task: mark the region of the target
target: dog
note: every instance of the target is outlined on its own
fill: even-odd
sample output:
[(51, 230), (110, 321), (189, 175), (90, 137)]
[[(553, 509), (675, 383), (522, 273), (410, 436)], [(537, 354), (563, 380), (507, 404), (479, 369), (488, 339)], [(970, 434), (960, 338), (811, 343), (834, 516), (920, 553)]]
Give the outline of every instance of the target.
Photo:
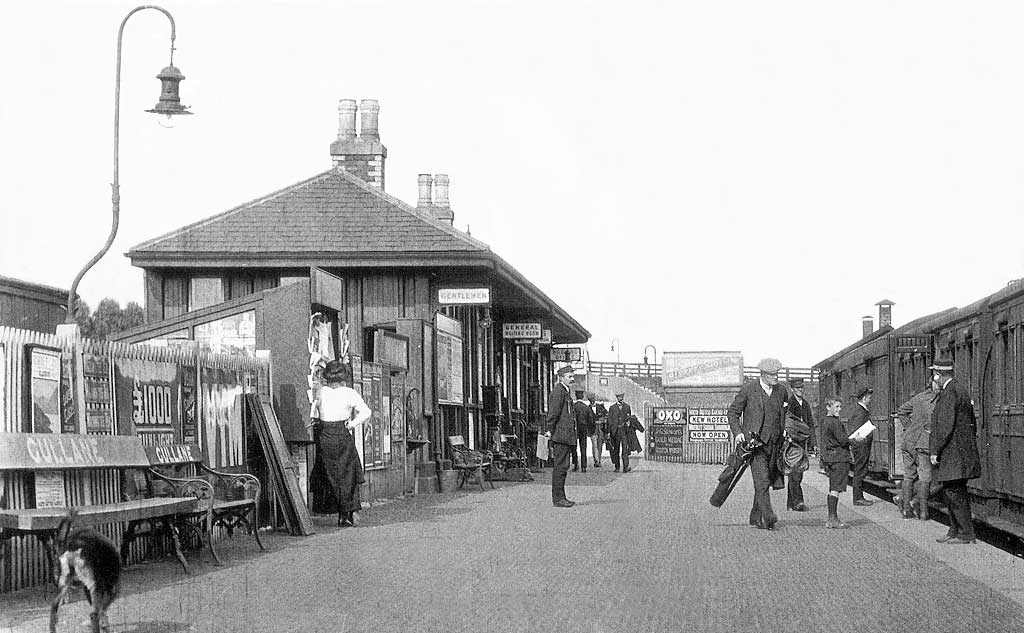
[(55, 538), (55, 551), (59, 552), (60, 575), (58, 581), (58, 591), (51, 604), (49, 633), (56, 633), (59, 607), (73, 588), (82, 587), (92, 609), (90, 615), (92, 633), (109, 631), (106, 612), (110, 605), (117, 597), (120, 589), (121, 563), (117, 547), (105, 536), (89, 528), (72, 529), (77, 510), (71, 509), (67, 517), (62, 520), (58, 527)]

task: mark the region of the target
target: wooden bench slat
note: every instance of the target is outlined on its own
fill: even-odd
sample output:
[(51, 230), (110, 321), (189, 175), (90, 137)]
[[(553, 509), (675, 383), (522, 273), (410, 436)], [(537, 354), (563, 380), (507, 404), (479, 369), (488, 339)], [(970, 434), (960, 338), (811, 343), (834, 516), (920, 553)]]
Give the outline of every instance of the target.
[[(78, 513), (74, 523), (84, 525), (91, 525), (147, 519), (196, 511), (199, 500), (193, 497), (165, 497), (77, 507)], [(35, 509), (16, 509), (0, 510), (0, 529), (35, 530), (55, 530), (68, 513), (67, 508), (39, 508)]]

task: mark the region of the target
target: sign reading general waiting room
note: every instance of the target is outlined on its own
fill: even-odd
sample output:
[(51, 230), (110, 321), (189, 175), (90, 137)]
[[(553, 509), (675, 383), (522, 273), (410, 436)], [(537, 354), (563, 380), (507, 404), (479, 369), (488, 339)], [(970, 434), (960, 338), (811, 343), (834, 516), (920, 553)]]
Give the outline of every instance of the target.
[(541, 323), (503, 323), (503, 339), (541, 339), (543, 334)]
[(438, 303), (442, 305), (467, 305), (478, 304), (489, 305), (491, 301), (490, 294), (490, 288), (484, 287), (482, 288), (442, 288), (438, 289)]

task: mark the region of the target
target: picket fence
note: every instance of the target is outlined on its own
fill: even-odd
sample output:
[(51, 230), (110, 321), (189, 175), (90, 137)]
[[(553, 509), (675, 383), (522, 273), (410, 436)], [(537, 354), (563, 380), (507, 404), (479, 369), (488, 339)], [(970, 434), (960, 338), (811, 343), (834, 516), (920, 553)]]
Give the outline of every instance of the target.
[[(0, 326), (0, 364), (3, 368), (3, 378), (0, 384), (0, 409), (3, 413), (3, 423), (0, 432), (22, 432), (26, 413), (28, 381), (27, 348), (38, 346), (60, 351), (62, 360), (71, 358), (76, 369), (69, 381), (71, 398), (68, 402), (80, 427), (84, 429), (84, 383), (82, 369), (84, 355), (107, 358), (111, 368), (118, 359), (174, 363), (189, 371), (199, 372), (201, 368), (216, 368), (254, 376), (259, 393), (269, 393), (270, 363), (267, 359), (205, 353), (192, 348), (169, 348), (84, 339), (68, 339), (51, 334)], [(49, 566), (42, 545), (34, 537), (15, 537), (0, 543), (0, 594), (47, 583)], [(121, 499), (121, 478), (119, 473), (110, 469), (87, 469), (76, 471), (65, 471), (65, 498), (71, 507), (115, 502)], [(26, 480), (32, 473), (20, 471), (0, 472), (0, 507), (15, 509), (31, 507), (35, 500), (28, 498)], [(165, 538), (147, 537), (134, 540), (129, 553), (129, 564), (152, 558), (168, 556), (173, 550)], [(124, 524), (109, 524), (99, 529), (118, 544), (125, 528)], [(213, 538), (220, 539), (224, 533), (215, 531)], [(115, 420), (110, 432), (117, 429)]]

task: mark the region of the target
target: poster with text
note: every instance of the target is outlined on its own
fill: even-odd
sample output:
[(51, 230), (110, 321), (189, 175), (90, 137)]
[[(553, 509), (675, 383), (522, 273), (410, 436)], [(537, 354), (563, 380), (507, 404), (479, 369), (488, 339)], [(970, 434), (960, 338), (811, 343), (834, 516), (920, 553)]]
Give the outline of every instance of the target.
[(29, 349), (30, 377), (31, 419), (31, 431), (35, 433), (61, 433), (61, 392), (60, 388), (61, 368), (61, 354), (59, 350), (35, 347)]
[(438, 402), (446, 404), (463, 404), (463, 360), (462, 339), (447, 333), (437, 331), (437, 376)]
[(179, 366), (173, 363), (148, 360), (122, 358), (114, 361), (114, 385), (118, 435), (138, 435), (144, 446), (181, 443), (180, 390), (181, 383)]
[(233, 370), (203, 367), (200, 371), (200, 414), (202, 429), (201, 445), (206, 455), (208, 464), (215, 468), (243, 465), (245, 460), (244, 449), (245, 444), (241, 402), (244, 391), (242, 382), (238, 373)]

